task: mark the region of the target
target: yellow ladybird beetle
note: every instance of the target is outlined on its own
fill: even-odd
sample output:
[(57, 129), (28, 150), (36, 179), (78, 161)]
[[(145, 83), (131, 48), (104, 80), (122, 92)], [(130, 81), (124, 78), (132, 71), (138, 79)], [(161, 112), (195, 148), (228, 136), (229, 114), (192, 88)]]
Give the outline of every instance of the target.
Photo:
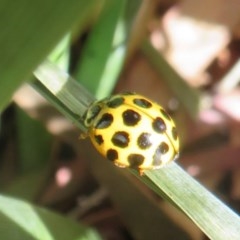
[(119, 167), (129, 167), (137, 170), (141, 174), (148, 169), (157, 169), (176, 159), (179, 153), (179, 139), (174, 122), (165, 110), (161, 106), (145, 97), (134, 93), (121, 93), (92, 103), (83, 116), (84, 123), (88, 130), (88, 134), (95, 148), (105, 157)]

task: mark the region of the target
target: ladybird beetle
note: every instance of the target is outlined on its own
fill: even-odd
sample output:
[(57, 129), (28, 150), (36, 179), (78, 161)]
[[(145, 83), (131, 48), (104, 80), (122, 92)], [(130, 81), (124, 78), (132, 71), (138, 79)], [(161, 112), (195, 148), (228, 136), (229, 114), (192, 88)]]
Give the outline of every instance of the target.
[(100, 153), (119, 167), (128, 167), (136, 169), (141, 174), (148, 169), (157, 169), (176, 159), (179, 152), (179, 139), (174, 122), (165, 110), (159, 105), (153, 102), (149, 99), (143, 96), (133, 93), (121, 93), (92, 103), (83, 116), (84, 123), (88, 130), (88, 134), (93, 144)]

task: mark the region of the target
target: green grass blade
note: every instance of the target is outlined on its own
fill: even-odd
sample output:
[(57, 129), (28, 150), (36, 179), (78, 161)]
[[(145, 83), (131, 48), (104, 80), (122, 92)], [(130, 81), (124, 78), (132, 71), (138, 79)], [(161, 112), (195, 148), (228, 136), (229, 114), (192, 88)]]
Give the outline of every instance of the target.
[(240, 219), (238, 215), (212, 194), (204, 188), (204, 187), (191, 177), (181, 168), (175, 163), (173, 163), (166, 167), (156, 171), (145, 171), (146, 176), (144, 179), (145, 183), (160, 195), (163, 195), (173, 203), (195, 222), (199, 227), (210, 239), (219, 240), (224, 240), (228, 239), (235, 240), (239, 239), (240, 233)]
[(60, 42), (49, 55), (48, 58), (51, 62), (53, 62), (59, 66), (62, 69), (66, 71), (68, 71), (69, 67), (70, 51), (70, 40), (71, 38), (70, 33), (69, 33), (64, 36), (64, 37)]
[(1, 239), (22, 240), (66, 240), (82, 240), (89, 239), (94, 240), (101, 239), (96, 232), (92, 228), (81, 226), (81, 225), (54, 213), (32, 205), (26, 202), (18, 200), (8, 197), (0, 195), (0, 235)]
[(36, 69), (34, 73), (35, 77), (40, 80), (32, 83), (33, 87), (36, 89), (45, 97), (61, 112), (73, 121), (82, 131), (86, 131), (81, 120), (81, 117), (91, 103), (95, 99), (86, 89), (82, 87), (66, 73), (62, 71), (55, 65), (48, 61), (46, 61)]
[[(145, 182), (149, 187), (154, 189), (154, 191), (172, 202), (194, 221), (206, 234), (210, 239), (219, 240), (231, 239), (232, 240), (238, 240), (240, 235), (240, 219), (234, 212), (191, 177), (176, 164), (174, 163), (167, 167), (157, 170), (145, 172), (146, 176), (142, 177), (138, 176), (140, 180)], [(66, 84), (58, 83), (58, 91), (54, 90), (56, 84), (51, 83), (51, 77), (47, 78), (50, 65), (49, 64), (40, 66), (41, 71), (47, 73), (41, 75), (37, 74), (37, 76), (41, 82), (48, 90), (52, 92), (59, 101), (65, 103), (65, 107), (70, 109), (74, 112), (77, 111), (80, 116), (84, 113), (88, 105), (82, 103), (86, 103), (91, 100), (91, 96), (81, 87), (77, 85), (73, 80), (68, 77), (65, 78)], [(55, 76), (59, 75), (62, 72), (53, 67), (52, 71), (56, 71)], [(62, 81), (55, 78), (54, 81)], [(65, 95), (59, 93), (63, 92), (64, 91)], [(78, 105), (82, 107), (77, 108)], [(65, 96), (69, 94), (71, 96)]]
[(102, 11), (87, 40), (86, 46), (84, 48), (79, 66), (74, 75), (92, 94), (98, 98), (102, 98), (111, 93), (121, 69), (125, 55), (126, 47), (126, 40), (127, 36), (126, 27), (124, 24), (124, 13), (126, 5), (126, 0), (119, 0), (117, 1), (107, 0), (104, 5)]

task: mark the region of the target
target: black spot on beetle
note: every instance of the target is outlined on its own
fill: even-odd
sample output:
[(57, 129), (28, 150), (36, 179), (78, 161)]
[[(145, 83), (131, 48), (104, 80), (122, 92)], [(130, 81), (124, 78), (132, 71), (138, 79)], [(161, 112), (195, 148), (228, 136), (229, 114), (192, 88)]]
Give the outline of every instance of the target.
[(168, 152), (169, 148), (168, 144), (164, 142), (162, 142), (157, 148), (153, 156), (153, 165), (156, 166), (160, 166), (162, 163), (161, 156)]
[(114, 133), (114, 134), (111, 140), (114, 145), (118, 147), (123, 148), (127, 147), (129, 143), (129, 135), (128, 133), (123, 131), (121, 131)]
[(96, 142), (100, 145), (104, 142), (102, 135), (95, 135), (94, 137)]
[(169, 147), (167, 143), (163, 142), (159, 145), (158, 149), (160, 150), (161, 154), (164, 154), (168, 152), (169, 151)]
[(144, 156), (140, 154), (130, 154), (128, 157), (129, 166), (132, 168), (138, 169), (139, 166), (143, 164), (144, 160)]
[(159, 117), (158, 117), (153, 121), (152, 125), (153, 129), (158, 133), (164, 133), (166, 130), (166, 125), (163, 119)]
[(145, 108), (150, 108), (152, 105), (152, 103), (147, 100), (143, 98), (136, 98), (133, 100), (134, 104), (135, 104), (140, 107)]
[(137, 140), (137, 145), (140, 147), (138, 148), (145, 149), (149, 148), (152, 144), (152, 142), (150, 140), (151, 134), (149, 133), (141, 133)]
[(163, 109), (161, 107), (160, 111), (161, 113), (164, 117), (165, 118), (169, 120), (171, 120), (171, 118), (169, 114)]
[(129, 109), (125, 111), (122, 114), (124, 124), (128, 126), (133, 126), (137, 125), (137, 124), (141, 119), (141, 118), (140, 114), (133, 110)]
[(122, 97), (118, 97), (114, 98), (112, 100), (108, 101), (106, 105), (110, 108), (116, 108), (123, 104), (125, 99)]
[(113, 149), (109, 149), (106, 154), (107, 159), (111, 161), (114, 161), (118, 159), (118, 152), (117, 151)]
[(103, 114), (101, 118), (98, 122), (95, 127), (97, 129), (103, 129), (108, 127), (112, 124), (113, 120), (113, 118), (112, 114), (106, 113), (104, 114)]
[[(88, 110), (84, 113), (83, 118), (85, 121), (86, 119), (87, 125), (88, 125), (92, 123), (92, 122), (97, 116), (100, 112), (102, 108), (98, 105), (92, 105), (94, 106), (90, 106), (90, 110)], [(91, 112), (91, 113), (90, 117), (88, 117), (89, 112)]]

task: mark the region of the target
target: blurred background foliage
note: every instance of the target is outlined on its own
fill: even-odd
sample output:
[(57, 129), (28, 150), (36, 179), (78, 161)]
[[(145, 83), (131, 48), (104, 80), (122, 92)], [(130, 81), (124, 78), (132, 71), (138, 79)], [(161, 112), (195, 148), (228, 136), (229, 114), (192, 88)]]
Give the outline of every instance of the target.
[[(32, 73), (45, 58), (49, 59), (87, 88), (95, 98), (100, 99), (115, 92), (130, 91), (141, 93), (162, 104), (175, 119), (181, 140), (181, 155), (178, 162), (189, 173), (237, 212), (240, 208), (240, 131), (239, 44), (239, 18), (240, 2), (233, 0), (225, 2), (217, 0), (205, 1), (178, 1), (166, 0), (148, 1), (108, 0), (68, 1), (44, 0), (38, 1), (22, 0), (15, 2), (0, 1), (0, 106), (1, 110), (0, 149), (0, 185), (1, 189), (0, 234), (2, 239), (194, 239), (207, 239), (200, 229), (181, 212), (165, 201), (123, 169), (118, 169), (102, 159), (93, 149), (88, 140), (79, 140), (79, 130), (27, 83), (33, 80)], [(42, 208), (48, 208), (65, 216), (61, 217)]]

